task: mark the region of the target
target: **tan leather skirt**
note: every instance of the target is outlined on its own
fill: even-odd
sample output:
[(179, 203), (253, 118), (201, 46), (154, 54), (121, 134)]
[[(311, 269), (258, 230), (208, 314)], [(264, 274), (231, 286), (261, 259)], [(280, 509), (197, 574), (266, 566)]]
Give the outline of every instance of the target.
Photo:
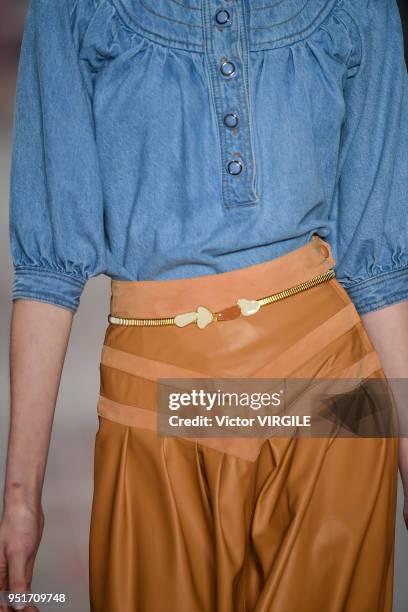
[[(210, 324), (202, 330), (197, 325), (152, 327), (108, 325), (101, 357), (101, 382), (98, 409), (99, 427), (95, 437), (94, 488), (90, 535), (90, 596), (92, 612), (392, 612), (392, 602), (398, 442), (397, 437), (249, 437), (201, 438), (160, 436), (156, 430), (157, 380), (163, 378), (213, 377), (218, 378), (320, 378), (351, 377), (384, 379), (381, 363), (351, 301), (335, 278), (315, 287), (261, 308), (255, 315)], [(179, 312), (194, 311), (200, 303), (214, 312), (229, 307), (240, 297), (258, 298), (301, 283), (335, 265), (329, 246), (317, 236), (307, 245), (275, 260), (230, 272), (187, 279), (132, 282), (112, 280), (111, 314), (121, 317), (170, 317)]]

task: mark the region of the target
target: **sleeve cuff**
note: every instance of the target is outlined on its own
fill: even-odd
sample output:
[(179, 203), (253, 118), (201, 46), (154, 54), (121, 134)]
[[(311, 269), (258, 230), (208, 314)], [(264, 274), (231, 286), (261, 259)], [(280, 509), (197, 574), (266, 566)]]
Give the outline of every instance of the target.
[(408, 266), (381, 274), (367, 279), (355, 285), (348, 286), (344, 286), (355, 306), (359, 314), (365, 314), (408, 299)]
[(74, 313), (78, 310), (81, 295), (85, 285), (86, 279), (70, 276), (64, 273), (37, 267), (22, 266), (14, 268), (14, 275), (12, 291), (12, 300), (21, 299), (31, 299), (45, 302), (68, 309)]

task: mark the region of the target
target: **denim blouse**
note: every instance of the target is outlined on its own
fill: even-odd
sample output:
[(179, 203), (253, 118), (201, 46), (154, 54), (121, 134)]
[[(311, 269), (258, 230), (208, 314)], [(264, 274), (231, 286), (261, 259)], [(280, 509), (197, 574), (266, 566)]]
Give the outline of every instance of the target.
[(315, 232), (330, 243), (336, 262), (336, 274), (361, 314), (408, 299), (408, 78), (404, 60), (401, 20), (395, 0), (32, 0), (26, 22), (18, 75), (10, 196), (10, 241), (14, 270), (13, 298), (41, 300), (76, 312), (86, 281), (102, 273), (119, 280), (169, 279), (221, 273), (277, 257), (305, 244)]

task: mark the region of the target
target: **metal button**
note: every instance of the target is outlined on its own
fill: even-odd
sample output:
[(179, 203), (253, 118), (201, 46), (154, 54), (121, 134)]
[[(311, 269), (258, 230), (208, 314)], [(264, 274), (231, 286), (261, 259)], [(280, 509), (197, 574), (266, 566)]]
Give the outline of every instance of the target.
[(230, 160), (227, 165), (227, 169), (228, 173), (234, 176), (238, 175), (242, 172), (243, 168), (242, 160), (238, 159), (233, 159), (235, 160)]
[(221, 74), (222, 72), (223, 76), (230, 77), (234, 75), (236, 71), (236, 68), (233, 62), (227, 60), (223, 60), (220, 67)]
[(233, 128), (237, 126), (239, 122), (237, 114), (233, 112), (229, 113), (228, 113), (224, 116), (223, 121), (226, 127), (231, 128)]
[(218, 10), (215, 16), (216, 23), (223, 26), (230, 25), (231, 23), (231, 17), (229, 12), (225, 9), (222, 9)]

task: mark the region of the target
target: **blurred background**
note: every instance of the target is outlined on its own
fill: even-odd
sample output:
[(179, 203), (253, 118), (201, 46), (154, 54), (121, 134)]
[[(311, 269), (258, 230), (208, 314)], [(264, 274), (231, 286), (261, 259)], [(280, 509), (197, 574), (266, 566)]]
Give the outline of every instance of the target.
[[(92, 495), (93, 446), (97, 425), (96, 401), (99, 390), (99, 360), (109, 309), (110, 287), (109, 279), (99, 276), (88, 283), (81, 299), (81, 306), (75, 317), (60, 390), (47, 469), (43, 501), (46, 522), (44, 535), (37, 559), (32, 591), (39, 593), (67, 593), (68, 602), (62, 609), (72, 612), (85, 612), (89, 610), (88, 595), (88, 537)], [(28, 0), (0, 0), (0, 246), (0, 491), (2, 491), (8, 429), (8, 339), (11, 308), (10, 297), (12, 270), (8, 240), (8, 189), (15, 82), (21, 37)], [(406, 612), (408, 608), (408, 584), (406, 578), (406, 561), (408, 557), (408, 535), (403, 525), (400, 489), (397, 523), (397, 535), (394, 612)], [(408, 58), (408, 0), (400, 0), (399, 4), (405, 32), (406, 54)], [(47, 605), (43, 609), (56, 612), (63, 607)]]

